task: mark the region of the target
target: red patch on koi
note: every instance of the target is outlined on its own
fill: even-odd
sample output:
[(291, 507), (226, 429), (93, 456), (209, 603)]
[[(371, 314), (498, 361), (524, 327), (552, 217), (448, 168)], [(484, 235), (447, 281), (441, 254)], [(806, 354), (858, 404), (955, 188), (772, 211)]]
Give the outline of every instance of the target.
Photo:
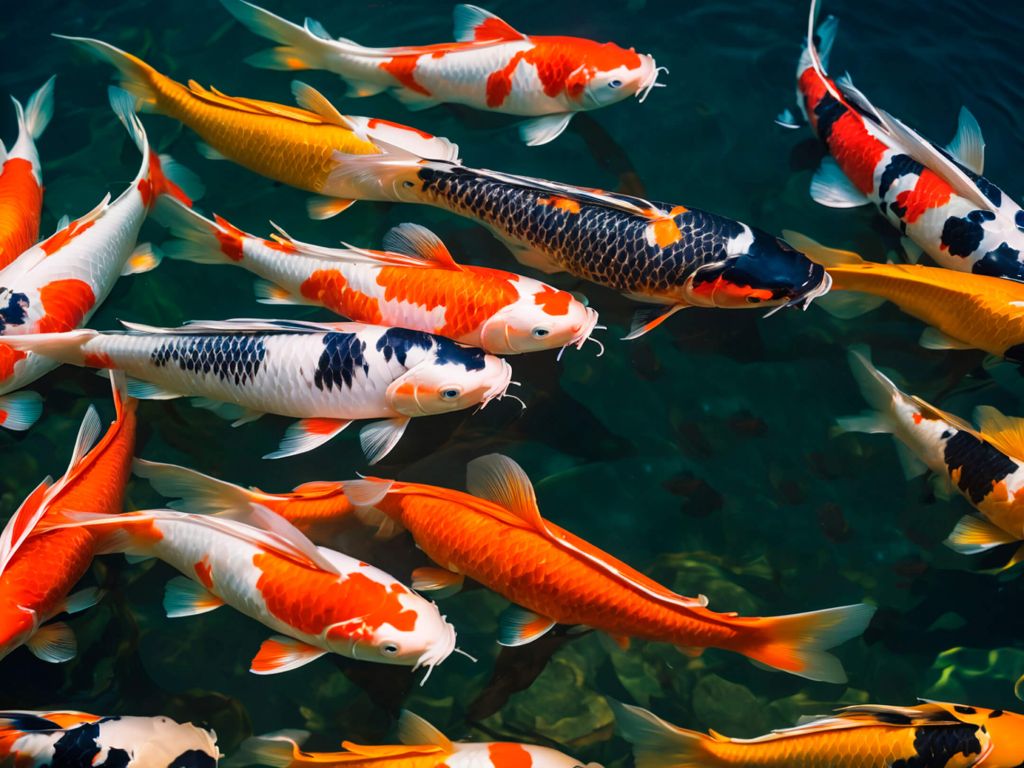
[(307, 431), (314, 434), (326, 434), (334, 432), (338, 427), (338, 422), (336, 419), (322, 418), (307, 418), (302, 422)]
[[(412, 132), (427, 140), (436, 138), (431, 134), (413, 127), (387, 120), (378, 118), (373, 118), (368, 121), (367, 126), (371, 130), (381, 125), (389, 126), (398, 129)], [(432, 55), (436, 58), (444, 54), (439, 52)]]
[(896, 204), (906, 211), (901, 218), (908, 223), (913, 223), (922, 215), (931, 209), (940, 207), (948, 203), (952, 195), (953, 191), (949, 184), (929, 169), (923, 169), (913, 189), (904, 191), (897, 195)]
[(655, 244), (660, 248), (664, 248), (679, 242), (683, 236), (681, 230), (672, 218), (661, 218), (652, 222), (648, 226)]
[(534, 300), (536, 305), (541, 306), (546, 314), (553, 315), (567, 315), (572, 298), (568, 292), (557, 290), (549, 286), (545, 285), (541, 291), (534, 295)]
[(695, 285), (692, 290), (696, 294), (711, 297), (718, 293), (737, 298), (747, 298), (754, 297), (764, 300), (769, 300), (773, 297), (771, 289), (755, 289), (751, 287), (735, 284), (721, 276), (713, 280)]
[(517, 66), (524, 57), (524, 52), (516, 52), (507, 65), (489, 75), (486, 84), (486, 100), (487, 106), (493, 108), (501, 106), (512, 91), (512, 76)]
[(243, 247), (243, 241), (245, 233), (215, 213), (214, 219), (219, 228), (214, 233), (222, 251), (231, 261), (238, 262), (244, 258)]
[(574, 214), (578, 214), (581, 209), (580, 202), (568, 198), (553, 195), (549, 197), (538, 199), (537, 203), (540, 205), (550, 206)]
[(159, 156), (151, 151), (148, 177), (140, 180), (138, 187), (144, 206), (148, 209), (158, 195), (169, 194), (191, 208), (193, 201), (184, 193), (182, 189), (167, 178), (163, 171)]
[(194, 570), (198, 579), (207, 590), (213, 590), (212, 569), (208, 557), (204, 556), (202, 560), (198, 562), (194, 565)]
[(429, 96), (430, 92), (415, 80), (414, 73), (421, 54), (417, 53), (396, 56), (385, 62), (378, 64), (379, 68), (387, 72), (405, 87), (416, 92)]
[(15, 366), (19, 361), (26, 358), (27, 353), (23, 351), (14, 349), (8, 345), (0, 342), (0, 383), (13, 376)]
[(10, 264), (15, 258), (34, 244), (38, 238), (39, 223), (42, 200), (42, 189), (37, 182), (30, 161), (15, 157), (3, 164), (0, 176), (0, 269)]
[(83, 363), (87, 367), (91, 367), (103, 369), (113, 369), (117, 367), (108, 353), (85, 353)]
[(532, 759), (528, 751), (521, 744), (501, 742), (495, 742), (488, 745), (488, 755), (494, 768), (532, 768)]
[(38, 246), (49, 256), (66, 245), (72, 240), (86, 231), (93, 225), (94, 221), (90, 221), (83, 224), (76, 220), (72, 222), (67, 226), (53, 235)]
[(91, 287), (83, 281), (75, 279), (55, 280), (42, 288), (39, 293), (41, 304), (45, 314), (37, 323), (36, 333), (54, 333), (70, 331), (78, 326), (95, 303), (95, 295)]
[(301, 295), (355, 321), (380, 324), (383, 319), (377, 300), (351, 288), (339, 270), (316, 270), (300, 286)]

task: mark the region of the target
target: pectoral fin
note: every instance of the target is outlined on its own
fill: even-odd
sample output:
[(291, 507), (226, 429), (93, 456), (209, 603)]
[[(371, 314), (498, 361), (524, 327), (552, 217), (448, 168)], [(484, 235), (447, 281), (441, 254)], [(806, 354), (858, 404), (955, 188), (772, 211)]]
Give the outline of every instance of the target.
[(325, 655), (327, 651), (289, 637), (279, 635), (275, 635), (264, 641), (259, 651), (252, 661), (250, 671), (255, 674), (265, 675), (281, 673), (301, 667)]
[(575, 114), (574, 112), (547, 115), (526, 121), (520, 124), (519, 131), (521, 138), (527, 146), (538, 146), (551, 142), (565, 130)]
[(1017, 541), (1012, 535), (982, 518), (968, 515), (961, 518), (945, 542), (951, 549), (963, 554), (977, 554), (998, 546), (1013, 543)]
[(686, 308), (686, 304), (673, 304), (675, 305), (660, 306), (638, 309), (633, 316), (630, 331), (622, 340), (632, 340), (638, 338), (657, 327), (667, 319), (677, 312)]
[(168, 618), (177, 618), (203, 614), (214, 610), (224, 605), (224, 601), (199, 584), (184, 576), (179, 576), (170, 580), (165, 587), (163, 605)]
[(498, 641), (500, 645), (513, 647), (527, 644), (541, 637), (555, 626), (555, 621), (521, 607), (513, 605), (507, 608), (501, 615), (499, 619), (499, 632)]
[(38, 629), (26, 643), (27, 648), (38, 658), (49, 663), (62, 663), (73, 659), (77, 653), (77, 642), (74, 634), (68, 625), (62, 622), (54, 622)]
[(811, 197), (818, 203), (827, 207), (840, 208), (856, 207), (870, 203), (869, 198), (857, 188), (849, 178), (845, 175), (836, 162), (831, 156), (826, 156), (813, 176), (810, 188)]
[(277, 450), (267, 454), (262, 458), (269, 459), (278, 459), (310, 451), (325, 443), (336, 436), (351, 424), (351, 420), (322, 418), (308, 418), (296, 422), (289, 427), (281, 441)]
[(438, 600), (455, 594), (463, 588), (465, 576), (440, 568), (422, 567), (415, 569), (412, 573), (412, 589), (418, 592), (429, 592), (433, 599)]

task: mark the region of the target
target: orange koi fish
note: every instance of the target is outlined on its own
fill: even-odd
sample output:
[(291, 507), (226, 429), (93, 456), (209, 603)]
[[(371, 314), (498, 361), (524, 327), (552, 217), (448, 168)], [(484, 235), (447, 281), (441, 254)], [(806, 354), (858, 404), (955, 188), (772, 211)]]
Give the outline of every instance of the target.
[(786, 239), (828, 270), (834, 292), (859, 292), (868, 296), (836, 297), (824, 305), (826, 309), (840, 317), (851, 317), (874, 308), (887, 299), (904, 312), (930, 325), (921, 338), (922, 346), (932, 349), (981, 349), (993, 355), (1024, 363), (1024, 283), (975, 273), (960, 273), (941, 268), (914, 264), (885, 264), (866, 261), (853, 252), (827, 248), (798, 233), (785, 232)]
[(562, 133), (576, 113), (614, 104), (636, 95), (642, 102), (654, 87), (661, 70), (651, 56), (615, 45), (575, 37), (526, 35), (488, 11), (471, 5), (457, 5), (454, 12), (455, 42), (390, 48), (367, 48), (347, 39), (333, 39), (319, 23), (309, 18), (302, 27), (243, 0), (221, 0), (229, 12), (253, 32), (284, 45), (249, 58), (253, 65), (284, 70), (324, 69), (333, 72), (349, 83), (351, 96), (368, 96), (388, 91), (411, 110), (422, 110), (443, 103), (459, 103), (478, 109), (535, 117), (522, 125), (519, 134), (530, 147), (550, 142)]
[(43, 191), (40, 161), (35, 143), (52, 118), (54, 75), (31, 96), (24, 108), (18, 101), (14, 100), (19, 130), (16, 141), (9, 151), (0, 142), (0, 271), (38, 240)]
[(432, 486), (377, 479), (346, 481), (343, 489), (363, 520), (408, 529), (420, 549), (443, 568), (418, 569), (414, 574), (415, 590), (456, 592), (467, 576), (504, 596), (514, 604), (500, 618), (499, 643), (512, 646), (528, 643), (548, 632), (556, 623), (589, 626), (621, 639), (632, 637), (671, 643), (688, 650), (716, 647), (737, 652), (765, 665), (811, 679), (838, 682), (846, 680), (840, 661), (825, 651), (862, 633), (875, 609), (862, 604), (792, 615), (760, 618), (708, 611), (706, 597), (681, 596), (540, 516), (532, 485), (522, 469), (506, 456), (492, 455), (473, 460), (467, 469), (469, 494)]
[[(551, 748), (517, 743), (501, 742), (453, 743), (430, 723), (408, 711), (403, 711), (399, 719), (398, 732), (400, 745), (361, 745), (346, 741), (342, 743), (343, 751), (328, 753), (304, 752), (300, 745), (309, 735), (307, 731), (290, 730), (248, 739), (230, 760), (235, 766), (258, 765), (279, 768), (306, 768), (338, 766), (348, 768), (584, 768), (580, 761)], [(601, 768), (598, 764), (590, 763), (585, 768)]]
[(62, 519), (65, 512), (92, 512), (114, 516), (122, 511), (124, 491), (130, 473), (135, 440), (136, 400), (126, 397), (124, 375), (111, 375), (116, 418), (104, 436), (97, 442), (101, 427), (95, 408), (90, 407), (81, 426), (68, 470), (55, 484), (48, 477), (36, 488), (10, 520), (0, 537), (0, 660), (22, 644), (43, 661), (64, 662), (76, 656), (76, 640), (69, 626), (60, 622), (45, 624), (61, 612), (75, 613), (94, 605), (101, 592), (91, 587), (69, 596), (70, 591), (88, 571), (97, 545), (90, 531), (77, 528), (38, 531), (39, 526)]
[(160, 73), (140, 59), (99, 40), (66, 37), (87, 52), (119, 69), (123, 87), (135, 96), (138, 109), (170, 116), (191, 128), (204, 141), (203, 154), (212, 159), (227, 158), (262, 175), (317, 194), (307, 206), (312, 218), (325, 219), (344, 211), (352, 202), (329, 190), (328, 176), (339, 165), (334, 153), (344, 156), (380, 153), (377, 141), (429, 156), (456, 161), (459, 148), (443, 138), (385, 120), (341, 115), (320, 92), (297, 81), (292, 88), (301, 109), (248, 98), (228, 96), (215, 88), (207, 89), (190, 80), (187, 87)]
[(942, 702), (925, 702), (913, 707), (862, 705), (841, 708), (835, 715), (813, 718), (799, 725), (752, 739), (729, 738), (713, 731), (704, 734), (671, 725), (642, 708), (611, 702), (620, 734), (632, 743), (637, 768), (823, 768), (1017, 768), (1024, 759), (1024, 716), (1008, 712)]

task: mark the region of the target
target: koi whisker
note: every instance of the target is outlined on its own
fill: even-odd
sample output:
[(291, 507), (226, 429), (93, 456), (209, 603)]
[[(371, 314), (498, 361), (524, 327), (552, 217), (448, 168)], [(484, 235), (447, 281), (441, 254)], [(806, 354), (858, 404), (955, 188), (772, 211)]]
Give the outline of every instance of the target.
[(657, 82), (658, 77), (660, 72), (664, 72), (669, 75), (668, 67), (656, 66), (652, 74), (650, 81), (643, 86), (637, 94), (637, 97), (640, 103), (643, 103), (651, 92), (656, 87), (665, 87), (665, 84), (661, 84)]
[(478, 663), (478, 659), (470, 654), (459, 648), (455, 647), (453, 650), (453, 652), (457, 653), (469, 659), (474, 663)]

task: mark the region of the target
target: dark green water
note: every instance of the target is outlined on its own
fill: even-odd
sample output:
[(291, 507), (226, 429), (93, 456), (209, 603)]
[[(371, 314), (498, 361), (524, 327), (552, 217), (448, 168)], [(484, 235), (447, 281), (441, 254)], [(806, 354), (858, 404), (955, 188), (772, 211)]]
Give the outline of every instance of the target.
[[(333, 747), (341, 738), (383, 742), (400, 705), (424, 715), (453, 737), (505, 737), (560, 745), (584, 760), (624, 765), (629, 749), (612, 736), (604, 695), (642, 704), (680, 725), (748, 737), (844, 702), (910, 703), (920, 696), (1014, 709), (1013, 683), (1024, 670), (1024, 592), (1018, 574), (990, 575), (985, 559), (958, 557), (940, 543), (968, 506), (963, 500), (937, 501), (925, 479), (905, 482), (889, 438), (831, 434), (834, 418), (864, 408), (845, 366), (847, 345), (868, 342), (880, 362), (901, 372), (907, 389), (964, 416), (981, 403), (1024, 414), (1017, 375), (988, 378), (977, 354), (927, 352), (915, 344), (922, 327), (890, 306), (848, 323), (817, 310), (777, 313), (685, 311), (637, 343), (619, 343), (633, 305), (604, 289), (561, 276), (552, 282), (585, 293), (602, 314), (608, 353), (541, 354), (512, 360), (528, 410), (506, 401), (481, 412), (418, 420), (377, 474), (461, 488), (467, 460), (497, 450), (519, 459), (535, 481), (544, 515), (686, 594), (706, 593), (716, 610), (771, 615), (868, 600), (880, 608), (866, 635), (837, 649), (850, 677), (849, 686), (821, 684), (755, 668), (739, 656), (711, 650), (695, 661), (664, 645), (637, 642), (628, 652), (608, 649), (595, 635), (547, 640), (500, 656), (493, 637), (504, 601), (479, 587), (443, 604), (474, 664), (457, 655), (438, 668), (424, 688), (406, 670), (326, 658), (287, 675), (260, 679), (246, 670), (267, 630), (231, 610), (171, 621), (159, 609), (169, 567), (103, 558), (88, 577), (111, 590), (101, 606), (69, 620), (80, 637), (81, 656), (60, 668), (37, 661), (22, 648), (0, 668), (0, 707), (81, 709), (104, 714), (157, 714), (213, 724), (227, 753), (246, 735), (291, 726), (315, 731), (314, 746)], [(489, 3), (489, 8), (525, 31), (609, 38), (652, 54), (672, 72), (645, 104), (623, 103), (581, 120), (552, 145), (530, 150), (519, 144), (509, 119), (446, 107), (412, 115), (387, 96), (346, 101), (340, 81), (323, 72), (304, 75), (346, 111), (404, 121), (459, 142), (466, 163), (593, 186), (642, 188), (653, 198), (722, 212), (774, 232), (788, 227), (880, 260), (897, 236), (870, 208), (835, 212), (816, 206), (805, 191), (820, 152), (807, 131), (781, 131), (771, 118), (794, 99), (794, 72), (806, 10), (802, 2), (545, 2)], [(0, 30), (0, 92), (25, 96), (57, 71), (56, 118), (40, 142), (46, 185), (44, 232), (63, 214), (79, 215), (133, 178), (139, 158), (105, 103), (109, 70), (76, 55), (49, 32), (99, 37), (138, 54), (171, 77), (216, 85), (226, 92), (289, 103), (289, 75), (251, 69), (241, 59), (265, 46), (212, 1), (111, 3), (44, 0), (6, 8)], [(847, 70), (872, 99), (940, 143), (949, 139), (960, 104), (970, 105), (988, 139), (987, 175), (1012, 195), (1024, 189), (1024, 132), (1018, 118), (1024, 91), (1018, 44), (1024, 35), (1024, 7), (979, 2), (830, 0), (824, 8), (842, 19), (831, 70)], [(191, 134), (165, 118), (144, 118), (154, 142), (202, 175), (208, 190), (201, 204), (251, 232), (265, 232), (270, 217), (301, 240), (376, 246), (386, 229), (405, 220), (437, 230), (461, 261), (515, 268), (506, 250), (475, 224), (430, 209), (361, 203), (326, 224), (306, 220), (303, 195), (230, 165), (200, 159)], [(353, 432), (310, 454), (277, 462), (262, 461), (288, 423), (273, 416), (235, 430), (208, 412), (176, 400), (141, 405), (138, 455), (185, 464), (233, 481), (281, 491), (308, 480), (349, 478), (365, 468)], [(111, 329), (119, 318), (170, 326), (189, 319), (268, 315), (327, 319), (324, 313), (263, 307), (253, 301), (251, 276), (240, 270), (168, 262), (150, 274), (121, 281), (91, 324)], [(34, 385), (47, 399), (42, 421), (26, 435), (1, 432), (3, 516), (47, 473), (61, 473), (88, 403), (109, 416), (108, 385), (86, 371), (65, 367)], [(372, 45), (438, 42), (450, 36), (449, 3), (286, 1), (271, 6), (289, 19), (314, 16), (332, 32)], [(425, 560), (407, 537), (382, 545), (356, 535), (349, 550), (404, 578)], [(130, 509), (160, 504), (145, 483), (129, 487)], [(13, 110), (2, 107), (0, 136), (13, 140)], [(163, 231), (150, 222), (142, 235), (160, 243)]]

